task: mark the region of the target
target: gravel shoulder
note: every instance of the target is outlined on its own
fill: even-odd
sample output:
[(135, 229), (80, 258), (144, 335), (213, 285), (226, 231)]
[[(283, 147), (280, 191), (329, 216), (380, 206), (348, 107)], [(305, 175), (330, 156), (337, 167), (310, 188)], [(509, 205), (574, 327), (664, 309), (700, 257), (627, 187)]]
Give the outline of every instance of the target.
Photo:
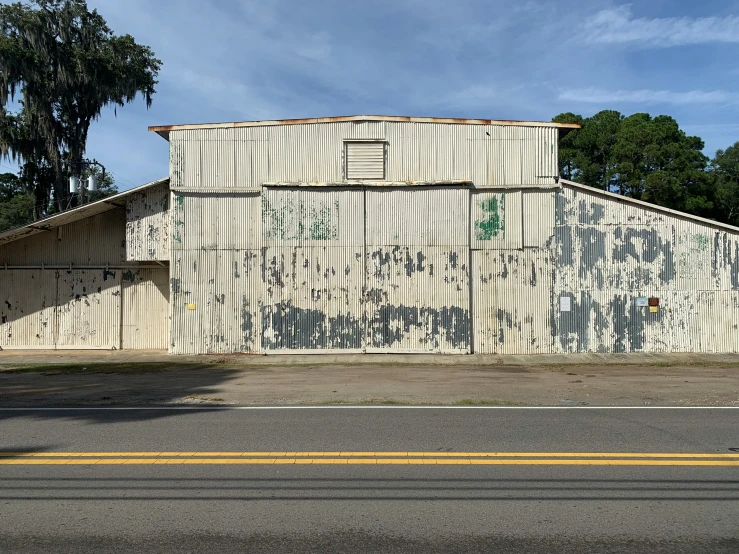
[(129, 406), (187, 404), (245, 405), (351, 404), (593, 406), (739, 406), (739, 355), (599, 356), (500, 357), (468, 356), (228, 356), (175, 357), (160, 353), (144, 355), (97, 353), (14, 353), (0, 352), (0, 406)]

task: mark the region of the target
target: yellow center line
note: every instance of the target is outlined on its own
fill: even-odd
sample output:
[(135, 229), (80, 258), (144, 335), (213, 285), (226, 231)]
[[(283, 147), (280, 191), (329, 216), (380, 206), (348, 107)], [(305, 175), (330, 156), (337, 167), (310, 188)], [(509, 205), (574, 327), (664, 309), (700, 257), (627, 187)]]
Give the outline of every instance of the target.
[(236, 452), (123, 452), (0, 452), (0, 461), (4, 458), (72, 458), (76, 457), (97, 458), (110, 458), (131, 457), (141, 458), (218, 457), (231, 458), (240, 457), (263, 458), (318, 458), (322, 457), (341, 458), (468, 458), (535, 458), (539, 457), (552, 458), (635, 458), (656, 459), (661, 458), (680, 459), (684, 458), (695, 459), (705, 458), (718, 459), (739, 459), (739, 453), (728, 454), (722, 453), (608, 453), (586, 452), (575, 453), (549, 452), (388, 452), (363, 452), (342, 451), (328, 452), (296, 452), (290, 451), (280, 452), (270, 451)]
[(466, 459), (458, 458), (327, 458), (323, 457), (315, 458), (252, 458), (244, 457), (228, 458), (224, 457), (216, 458), (169, 458), (157, 457), (135, 458), (31, 458), (18, 457), (12, 458), (0, 459), (0, 465), (139, 465), (180, 464), (221, 465), (226, 464), (249, 465), (271, 465), (275, 464), (294, 465), (304, 464), (317, 465), (335, 464), (340, 465), (358, 465), (363, 464), (386, 465), (398, 464), (405, 465), (562, 465), (593, 466), (698, 466), (739, 467), (739, 460), (631, 459), (567, 459), (515, 458), (511, 459), (491, 458)]

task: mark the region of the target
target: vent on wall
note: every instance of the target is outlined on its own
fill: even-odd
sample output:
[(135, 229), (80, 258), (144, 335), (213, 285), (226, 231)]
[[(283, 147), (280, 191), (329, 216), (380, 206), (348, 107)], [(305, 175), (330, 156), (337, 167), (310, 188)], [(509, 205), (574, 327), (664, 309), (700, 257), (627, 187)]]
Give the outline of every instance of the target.
[(351, 180), (357, 179), (378, 180), (385, 180), (385, 149), (386, 143), (381, 141), (352, 141), (345, 143), (346, 179)]

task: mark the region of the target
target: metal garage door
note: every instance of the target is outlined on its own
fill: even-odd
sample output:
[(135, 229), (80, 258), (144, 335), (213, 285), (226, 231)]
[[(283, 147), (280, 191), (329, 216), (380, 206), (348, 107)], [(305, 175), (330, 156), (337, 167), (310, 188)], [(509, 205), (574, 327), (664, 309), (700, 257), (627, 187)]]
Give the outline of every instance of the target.
[(265, 188), (262, 195), (264, 296), (262, 312), (263, 348), (266, 352), (293, 351), (361, 351), (363, 342), (362, 284), (364, 277), (363, 190)]
[(80, 270), (12, 270), (0, 272), (0, 293), (3, 297), (4, 306), (0, 328), (0, 345), (4, 348), (120, 348), (121, 308), (121, 270), (106, 270), (101, 268)]
[(465, 188), (405, 188), (385, 190), (375, 189), (366, 191), (366, 236), (367, 252), (365, 306), (367, 322), (367, 352), (470, 352), (469, 249), (469, 190)]

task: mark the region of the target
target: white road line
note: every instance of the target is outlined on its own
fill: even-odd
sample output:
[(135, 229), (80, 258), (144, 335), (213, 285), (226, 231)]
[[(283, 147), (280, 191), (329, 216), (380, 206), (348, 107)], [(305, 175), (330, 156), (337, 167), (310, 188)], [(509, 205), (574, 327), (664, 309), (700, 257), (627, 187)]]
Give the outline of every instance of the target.
[(417, 409), (426, 410), (739, 410), (739, 406), (681, 406), (677, 407), (665, 406), (455, 406), (439, 405), (408, 406), (392, 405), (388, 406), (378, 405), (365, 406), (361, 405), (331, 405), (323, 406), (317, 405), (295, 406), (216, 406), (200, 405), (198, 406), (183, 406), (97, 407), (0, 407), (0, 412), (31, 412), (54, 411), (195, 411), (266, 410), (343, 410), (347, 409), (356, 410), (388, 409), (393, 410), (413, 410)]

